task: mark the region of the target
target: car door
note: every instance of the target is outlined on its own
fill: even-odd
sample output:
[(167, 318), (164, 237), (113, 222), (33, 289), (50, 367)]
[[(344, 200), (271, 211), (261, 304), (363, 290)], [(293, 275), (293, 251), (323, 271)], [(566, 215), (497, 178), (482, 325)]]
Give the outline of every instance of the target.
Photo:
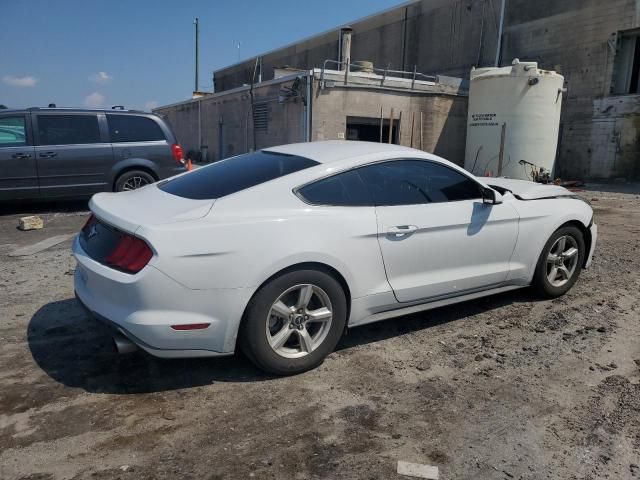
[(38, 112), (33, 118), (36, 141), (35, 151), (37, 160), (41, 197), (62, 196), (86, 196), (97, 192), (112, 189), (107, 177), (113, 162), (113, 150), (108, 140), (104, 115), (96, 112), (69, 113), (56, 111), (57, 112)]
[(421, 160), (395, 160), (363, 167), (360, 173), (374, 196), (378, 225), (378, 238), (389, 282), (399, 302), (410, 302), (466, 293), (499, 285), (507, 279), (510, 260), (518, 235), (518, 219), (516, 210), (508, 204), (483, 204), (480, 184), (453, 168), (436, 162)]
[(180, 165), (172, 158), (171, 145), (167, 139), (167, 135), (156, 120), (157, 117), (138, 114), (126, 114), (108, 113), (106, 116), (115, 159), (119, 162), (133, 161), (138, 166), (143, 166), (152, 170), (157, 179), (181, 173), (181, 169), (175, 170)]
[(34, 148), (31, 140), (30, 117), (28, 113), (7, 113), (0, 115), (0, 200), (33, 198), (38, 196), (38, 176)]

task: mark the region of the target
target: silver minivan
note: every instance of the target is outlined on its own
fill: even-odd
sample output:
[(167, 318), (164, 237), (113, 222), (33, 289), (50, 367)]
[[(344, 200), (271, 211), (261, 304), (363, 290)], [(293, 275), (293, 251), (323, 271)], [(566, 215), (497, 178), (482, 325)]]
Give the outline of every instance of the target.
[(183, 152), (167, 122), (155, 114), (129, 110), (94, 110), (51, 108), (31, 108), (22, 110), (0, 110), (0, 200), (6, 200), (72, 197), (85, 197), (101, 191), (123, 191), (137, 188), (185, 171)]

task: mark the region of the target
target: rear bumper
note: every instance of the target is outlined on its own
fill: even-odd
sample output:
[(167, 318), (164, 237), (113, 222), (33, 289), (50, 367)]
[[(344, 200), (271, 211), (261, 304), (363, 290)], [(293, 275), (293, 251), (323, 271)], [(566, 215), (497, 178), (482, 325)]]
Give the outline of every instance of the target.
[(597, 226), (594, 222), (590, 227), (591, 239), (590, 248), (584, 264), (584, 268), (589, 268), (592, 262), (594, 252), (597, 241), (597, 237), (598, 233)]
[[(76, 238), (73, 245), (73, 252), (77, 261), (74, 282), (76, 296), (82, 305), (95, 317), (123, 334), (142, 349), (155, 356), (165, 358), (178, 358), (228, 355), (233, 353), (239, 323), (248, 293), (243, 289), (193, 290), (182, 285), (150, 265), (134, 275), (126, 274), (109, 268), (95, 261), (86, 255)], [(209, 323), (207, 329), (182, 331), (171, 329), (172, 325), (180, 324)]]

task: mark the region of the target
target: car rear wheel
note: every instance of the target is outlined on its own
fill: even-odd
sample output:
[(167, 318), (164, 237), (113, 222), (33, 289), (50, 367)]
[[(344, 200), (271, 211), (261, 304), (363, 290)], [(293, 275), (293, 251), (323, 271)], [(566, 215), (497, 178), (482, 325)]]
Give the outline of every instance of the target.
[(298, 270), (276, 277), (260, 289), (249, 304), (240, 333), (240, 345), (244, 353), (260, 368), (268, 372), (280, 375), (288, 375), (300, 373), (316, 367), (333, 351), (344, 330), (347, 310), (345, 294), (339, 282), (327, 273), (317, 270)]
[(130, 170), (120, 175), (115, 184), (115, 191), (118, 192), (134, 190), (155, 182), (155, 178), (147, 172), (140, 170)]
[(582, 268), (585, 254), (585, 245), (582, 232), (578, 228), (571, 226), (567, 226), (556, 230), (546, 243), (538, 262), (534, 278), (533, 284), (542, 295), (549, 297), (557, 297), (566, 293), (576, 282)]

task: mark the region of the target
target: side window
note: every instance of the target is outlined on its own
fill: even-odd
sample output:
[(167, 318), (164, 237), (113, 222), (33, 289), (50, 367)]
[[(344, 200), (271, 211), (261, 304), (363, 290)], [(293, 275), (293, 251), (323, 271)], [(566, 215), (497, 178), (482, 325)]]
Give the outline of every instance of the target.
[(164, 133), (158, 124), (152, 119), (145, 117), (130, 115), (121, 115), (107, 114), (110, 135), (112, 143), (127, 142), (136, 142), (151, 141), (166, 140)]
[(350, 206), (373, 206), (373, 201), (359, 174), (355, 169), (344, 173), (337, 174), (327, 178), (319, 180), (303, 187), (298, 190), (298, 194), (308, 202), (317, 205)]
[(359, 170), (362, 178), (372, 194), (376, 205), (385, 206), (422, 204), (482, 198), (479, 186), (469, 178), (444, 165), (440, 165), (434, 162), (418, 160), (397, 160), (363, 167)]
[(39, 145), (61, 145), (101, 143), (97, 114), (72, 115), (46, 114), (37, 116), (38, 133)]
[(19, 146), (27, 145), (25, 118), (22, 114), (17, 116), (10, 116), (0, 117), (0, 147)]

